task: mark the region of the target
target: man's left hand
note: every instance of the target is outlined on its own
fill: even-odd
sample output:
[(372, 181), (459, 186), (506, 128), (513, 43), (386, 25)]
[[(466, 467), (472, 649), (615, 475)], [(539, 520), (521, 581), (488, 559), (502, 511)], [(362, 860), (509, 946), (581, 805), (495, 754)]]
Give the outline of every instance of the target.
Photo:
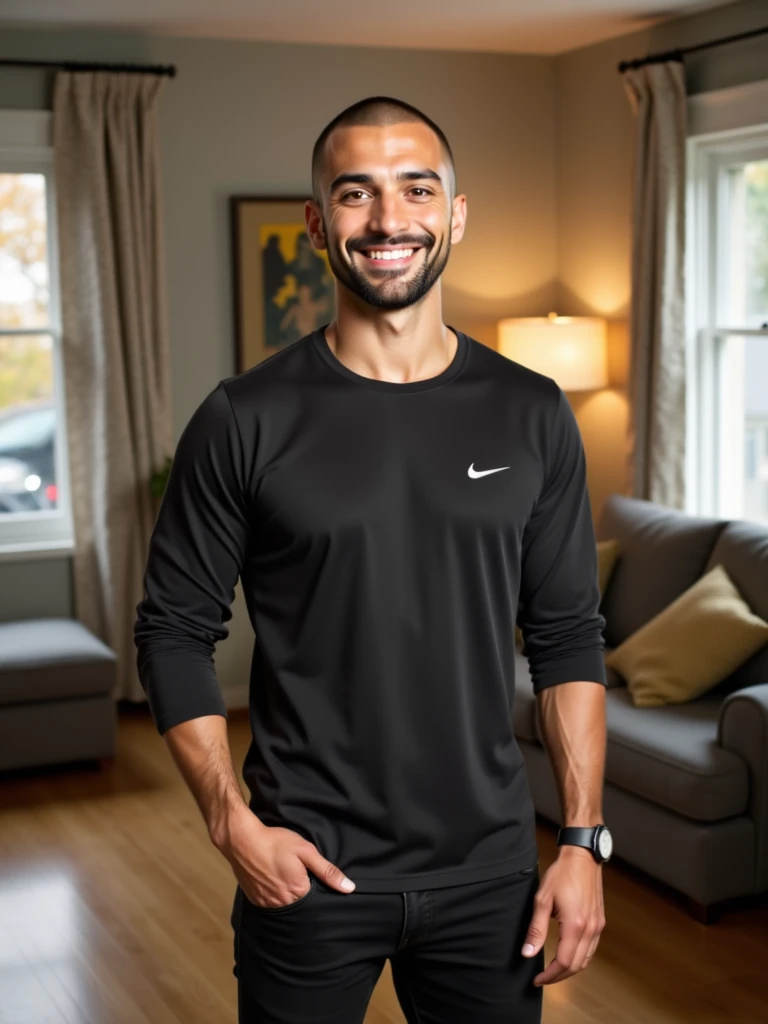
[(584, 969), (590, 962), (596, 950), (605, 922), (602, 881), (602, 865), (596, 862), (591, 852), (585, 848), (573, 846), (559, 847), (557, 859), (543, 875), (535, 899), (535, 907), (522, 952), (529, 957), (536, 955), (543, 946), (547, 936), (550, 917), (555, 916), (559, 923), (559, 938), (554, 960), (532, 980), (537, 986), (561, 981)]

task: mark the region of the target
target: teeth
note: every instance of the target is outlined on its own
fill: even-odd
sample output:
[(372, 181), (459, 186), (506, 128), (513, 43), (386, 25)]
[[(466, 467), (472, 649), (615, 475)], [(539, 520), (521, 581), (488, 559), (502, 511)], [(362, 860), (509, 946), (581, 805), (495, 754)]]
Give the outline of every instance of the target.
[(404, 250), (380, 251), (370, 251), (368, 254), (369, 258), (385, 260), (392, 260), (410, 257), (414, 251), (413, 249), (402, 249)]

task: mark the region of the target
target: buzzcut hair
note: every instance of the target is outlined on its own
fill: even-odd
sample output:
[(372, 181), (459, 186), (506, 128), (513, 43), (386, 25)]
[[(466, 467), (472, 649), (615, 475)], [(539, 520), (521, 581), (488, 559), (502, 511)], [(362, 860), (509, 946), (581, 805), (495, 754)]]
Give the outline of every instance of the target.
[(446, 136), (437, 124), (421, 111), (409, 103), (392, 97), (382, 96), (371, 96), (363, 99), (346, 108), (333, 118), (322, 131), (315, 142), (312, 153), (312, 189), (315, 200), (320, 201), (319, 181), (322, 172), (326, 140), (336, 128), (361, 125), (383, 126), (412, 122), (421, 122), (428, 126), (437, 136), (448, 159), (451, 181), (451, 193), (455, 196), (456, 190), (455, 165), (452, 151)]

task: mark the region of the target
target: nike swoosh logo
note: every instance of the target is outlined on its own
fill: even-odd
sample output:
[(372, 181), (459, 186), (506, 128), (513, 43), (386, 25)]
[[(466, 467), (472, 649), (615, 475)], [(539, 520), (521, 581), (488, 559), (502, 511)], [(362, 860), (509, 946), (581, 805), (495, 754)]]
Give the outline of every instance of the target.
[(510, 468), (509, 466), (496, 468), (482, 471), (478, 471), (474, 469), (474, 463), (468, 468), (468, 476), (471, 478), (478, 478)]

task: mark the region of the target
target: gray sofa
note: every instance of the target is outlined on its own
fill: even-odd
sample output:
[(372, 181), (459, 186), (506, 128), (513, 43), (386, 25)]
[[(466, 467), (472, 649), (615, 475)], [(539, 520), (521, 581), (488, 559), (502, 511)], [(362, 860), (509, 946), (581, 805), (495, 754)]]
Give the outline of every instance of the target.
[[(686, 895), (691, 912), (701, 921), (714, 921), (729, 899), (768, 892), (768, 649), (767, 645), (712, 691), (686, 704), (636, 709), (620, 676), (608, 669), (607, 712), (607, 745), (603, 811), (614, 837), (615, 855)], [(597, 540), (618, 539), (622, 549), (601, 601), (606, 649), (614, 648), (720, 562), (754, 612), (768, 621), (768, 528), (754, 523), (691, 516), (648, 501), (613, 494), (607, 499), (596, 529)], [(549, 761), (544, 749), (527, 660), (518, 647), (516, 698), (513, 725), (526, 765), (536, 810), (542, 817), (559, 824), (560, 808)]]

